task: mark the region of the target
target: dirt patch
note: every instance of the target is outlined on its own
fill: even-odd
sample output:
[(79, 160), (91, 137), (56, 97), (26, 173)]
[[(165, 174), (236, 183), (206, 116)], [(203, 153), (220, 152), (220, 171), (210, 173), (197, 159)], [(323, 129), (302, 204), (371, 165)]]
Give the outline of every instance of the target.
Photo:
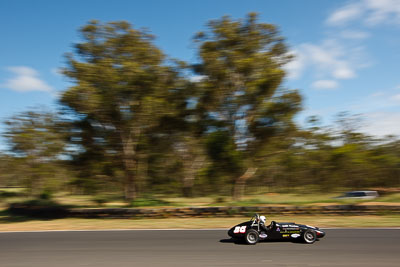
[[(249, 220), (249, 217), (205, 218), (179, 218), (157, 219), (76, 219), (72, 218), (49, 220), (20, 220), (8, 221), (4, 216), (0, 216), (0, 231), (23, 231), (58, 230), (94, 230), (117, 229), (197, 229), (216, 228), (227, 229), (241, 222)], [(290, 221), (298, 223), (306, 224), (323, 228), (328, 227), (400, 227), (400, 215), (387, 215), (383, 216), (291, 216), (267, 216), (267, 220), (284, 221)]]

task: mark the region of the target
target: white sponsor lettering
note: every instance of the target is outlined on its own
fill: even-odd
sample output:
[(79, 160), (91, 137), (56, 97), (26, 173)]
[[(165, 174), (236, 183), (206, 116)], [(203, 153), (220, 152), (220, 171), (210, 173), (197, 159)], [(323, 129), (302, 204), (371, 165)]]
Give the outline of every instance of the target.
[(299, 234), (292, 234), (291, 237), (296, 238), (297, 238), (301, 235)]

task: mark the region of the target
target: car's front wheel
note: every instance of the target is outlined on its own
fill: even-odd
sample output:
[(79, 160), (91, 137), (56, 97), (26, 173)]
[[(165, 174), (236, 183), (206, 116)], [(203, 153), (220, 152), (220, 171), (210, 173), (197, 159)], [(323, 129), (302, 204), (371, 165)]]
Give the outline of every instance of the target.
[(247, 244), (254, 245), (259, 241), (259, 235), (257, 231), (253, 229), (250, 229), (245, 235), (245, 240)]
[(303, 236), (303, 241), (308, 244), (311, 244), (315, 242), (317, 238), (315, 231), (309, 230), (307, 230), (303, 233), (302, 238)]

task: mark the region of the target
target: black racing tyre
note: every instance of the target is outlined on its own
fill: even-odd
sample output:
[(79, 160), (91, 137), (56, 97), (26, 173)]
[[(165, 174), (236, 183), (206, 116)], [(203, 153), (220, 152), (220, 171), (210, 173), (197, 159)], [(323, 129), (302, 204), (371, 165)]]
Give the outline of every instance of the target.
[(254, 245), (259, 241), (259, 235), (257, 231), (253, 229), (251, 229), (247, 231), (245, 235), (245, 240), (247, 244)]
[(308, 244), (312, 244), (316, 241), (317, 237), (315, 231), (310, 230), (306, 230), (303, 234), (302, 237), (304, 242)]

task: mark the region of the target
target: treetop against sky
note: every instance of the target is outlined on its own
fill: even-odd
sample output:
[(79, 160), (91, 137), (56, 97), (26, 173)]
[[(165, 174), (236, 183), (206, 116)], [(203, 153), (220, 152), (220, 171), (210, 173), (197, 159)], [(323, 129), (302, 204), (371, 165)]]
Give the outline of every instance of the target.
[(198, 61), (193, 37), (198, 32), (204, 30), (208, 21), (228, 15), (235, 19), (244, 17), (248, 12), (258, 12), (260, 21), (277, 25), (295, 59), (286, 65), (287, 75), (284, 84), (289, 88), (299, 89), (304, 98), (304, 109), (296, 118), (301, 124), (308, 115), (319, 115), (325, 123), (331, 123), (334, 114), (343, 111), (362, 113), (365, 119), (363, 130), (373, 135), (400, 134), (400, 78), (398, 74), (400, 58), (400, 0), (310, 1), (264, 1), (260, 0), (238, 1), (227, 0), (213, 1), (97, 1), (15, 1), (7, 0), (0, 3), (1, 42), (0, 47), (0, 118), (3, 119), (33, 106), (43, 105), (54, 107), (60, 93), (70, 86), (69, 81), (59, 73), (58, 69), (65, 66), (64, 54), (72, 51), (72, 46), (80, 41), (77, 30), (91, 20), (96, 19), (104, 22), (126, 20), (136, 28), (146, 28), (156, 37), (155, 44), (170, 57), (193, 63)]

